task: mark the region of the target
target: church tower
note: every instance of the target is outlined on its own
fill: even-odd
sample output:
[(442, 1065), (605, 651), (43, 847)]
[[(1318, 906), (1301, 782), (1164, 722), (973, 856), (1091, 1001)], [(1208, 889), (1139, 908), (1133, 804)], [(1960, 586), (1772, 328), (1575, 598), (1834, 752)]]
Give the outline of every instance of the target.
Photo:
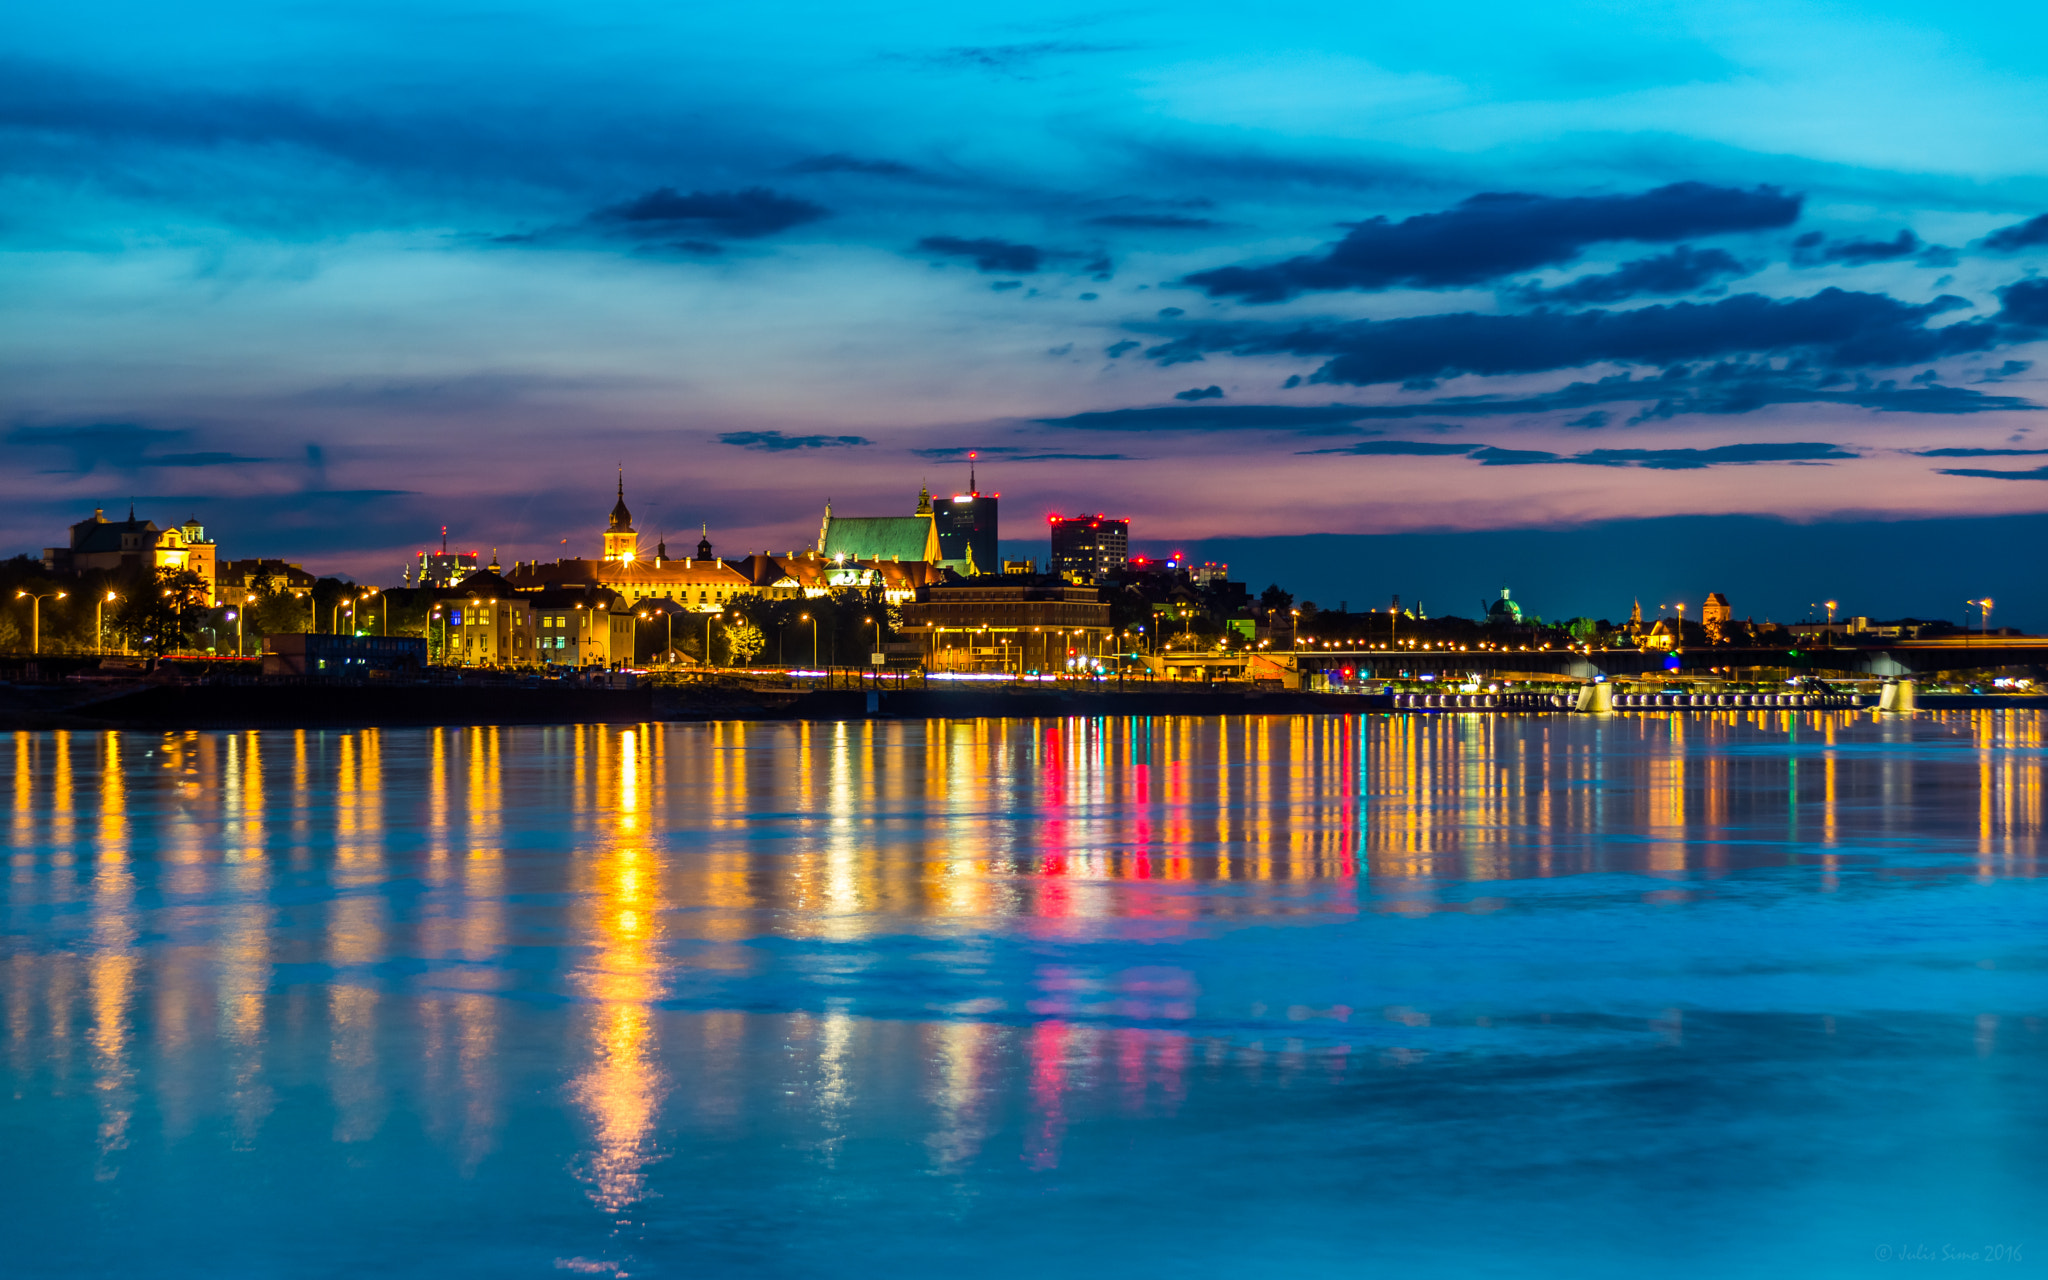
[(604, 535), (604, 560), (630, 562), (636, 557), (637, 539), (631, 524), (631, 517), (623, 497), (623, 473), (621, 468), (618, 490), (618, 499), (611, 513), (607, 530)]

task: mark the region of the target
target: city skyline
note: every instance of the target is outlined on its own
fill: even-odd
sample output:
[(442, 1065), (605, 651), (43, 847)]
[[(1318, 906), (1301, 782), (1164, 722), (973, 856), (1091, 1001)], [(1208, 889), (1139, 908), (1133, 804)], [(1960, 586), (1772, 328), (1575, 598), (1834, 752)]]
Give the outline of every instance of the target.
[[(2034, 361), (2048, 322), (2048, 201), (2034, 14), (1982, 18), (1902, 3), (1881, 20), (1816, 7), (1555, 10), (1540, 22), (1485, 7), (1458, 40), (1400, 14), (1274, 35), (1260, 17), (1204, 5), (1170, 26), (1153, 13), (821, 11), (773, 41), (748, 17), (621, 6), (599, 17), (512, 6), (481, 22), (449, 9), (265, 16), (259, 34), (228, 6), (171, 16), (120, 6), (18, 17), (0, 109), (11, 197), (3, 272), (1, 550), (30, 553), (93, 506), (202, 517), (245, 553), (382, 578), (449, 524), (464, 544), (532, 558), (587, 530), (591, 500), (622, 461), (656, 532), (714, 531), (721, 549), (787, 551), (827, 496), (849, 511), (895, 512), (907, 488), (957, 489), (977, 448), (984, 487), (1010, 495), (1013, 532), (1049, 512), (1109, 509), (1132, 520), (1134, 550), (1179, 549), (1359, 607), (1392, 595), (1460, 601), (1513, 584), (1548, 612), (1613, 610), (1620, 580), (1570, 596), (1589, 567), (1547, 565), (1518, 544), (1662, 549), (1627, 595), (1737, 589), (1774, 615), (1850, 589), (1826, 577), (1841, 567), (1897, 591), (1895, 613), (1954, 612), (1970, 596), (2012, 598), (2026, 626), (2040, 573), (1998, 561), (1943, 579), (1873, 572), (1868, 561), (1963, 563), (2038, 528), (2048, 490)], [(1686, 537), (1719, 521), (1781, 530), (1783, 542), (1723, 569)], [(1861, 529), (1859, 562), (1816, 573), (1802, 563)], [(1391, 546), (1456, 568), (1404, 576), (1375, 562)]]

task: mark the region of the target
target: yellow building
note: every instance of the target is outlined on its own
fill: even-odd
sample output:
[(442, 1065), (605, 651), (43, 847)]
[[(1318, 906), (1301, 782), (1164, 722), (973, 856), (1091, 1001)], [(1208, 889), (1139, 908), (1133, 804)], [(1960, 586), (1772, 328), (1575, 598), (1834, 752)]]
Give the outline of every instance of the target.
[(96, 509), (92, 517), (71, 526), (68, 548), (44, 548), (42, 559), (47, 570), (68, 572), (172, 569), (191, 571), (203, 581), (206, 605), (217, 603), (217, 548), (195, 517), (179, 526), (161, 530), (151, 521), (136, 519), (132, 508), (125, 521), (107, 521), (102, 509)]
[(630, 605), (616, 592), (600, 588), (521, 591), (496, 573), (483, 569), (442, 593), (431, 620), (437, 650), (445, 644), (445, 661), (451, 665), (483, 667), (589, 666), (606, 667), (630, 666), (635, 658), (635, 620)]

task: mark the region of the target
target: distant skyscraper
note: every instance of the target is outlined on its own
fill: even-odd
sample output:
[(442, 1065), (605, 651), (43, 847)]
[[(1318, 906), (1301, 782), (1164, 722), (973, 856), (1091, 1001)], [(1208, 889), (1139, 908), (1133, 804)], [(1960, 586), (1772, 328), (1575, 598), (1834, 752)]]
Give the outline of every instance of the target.
[(1070, 517), (1050, 516), (1050, 567), (1053, 572), (1073, 582), (1097, 584), (1128, 562), (1129, 521), (1096, 514)]
[(932, 512), (940, 547), (941, 564), (963, 575), (994, 575), (1002, 572), (998, 542), (998, 494), (983, 495), (978, 492), (973, 465), (976, 454), (970, 453), (970, 482), (967, 493), (933, 499)]

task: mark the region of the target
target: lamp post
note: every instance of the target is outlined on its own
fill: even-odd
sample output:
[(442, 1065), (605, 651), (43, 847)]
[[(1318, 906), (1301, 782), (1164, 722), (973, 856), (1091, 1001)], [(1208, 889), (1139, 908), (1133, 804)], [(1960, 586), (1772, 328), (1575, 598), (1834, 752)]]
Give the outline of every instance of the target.
[(437, 620), (441, 622), (441, 636), (440, 655), (442, 664), (445, 665), (447, 661), (446, 622), (445, 610), (437, 605), (431, 609), (428, 621), (430, 629), (433, 622)]
[(712, 621), (721, 615), (718, 611), (705, 614), (705, 648), (703, 666), (708, 670), (712, 664)]
[(1968, 600), (1966, 604), (1980, 609), (1980, 632), (1983, 636), (1988, 637), (1988, 618), (1993, 606), (1994, 600), (1987, 598)]
[(817, 669), (819, 661), (818, 620), (814, 617), (807, 614), (800, 614), (800, 621), (809, 621), (813, 635), (813, 660), (811, 665), (813, 670)]
[(106, 647), (103, 618), (104, 604), (118, 599), (117, 593), (109, 590), (96, 595), (95, 606), (95, 646), (97, 652), (104, 652)]
[(32, 603), (32, 652), (39, 655), (40, 651), (40, 602), (45, 599), (65, 599), (69, 593), (61, 591), (38, 593), (31, 592), (24, 589), (17, 589), (17, 598), (29, 598)]
[(227, 620), (234, 620), (237, 625), (237, 659), (242, 658), (244, 649), (243, 623), (242, 618), (243, 609), (230, 609), (227, 614)]

